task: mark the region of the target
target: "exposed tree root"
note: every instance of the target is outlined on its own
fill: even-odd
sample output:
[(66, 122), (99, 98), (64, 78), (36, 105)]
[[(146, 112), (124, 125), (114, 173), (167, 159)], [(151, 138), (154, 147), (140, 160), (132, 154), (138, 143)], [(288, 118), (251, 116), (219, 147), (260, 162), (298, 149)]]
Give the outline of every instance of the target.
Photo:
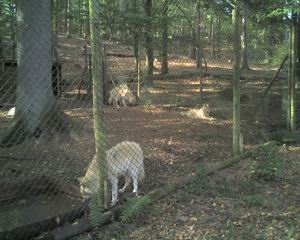
[(51, 108), (47, 113), (41, 120), (39, 126), (38, 125), (34, 131), (29, 130), (26, 125), (22, 118), (13, 121), (11, 125), (5, 131), (1, 132), (0, 141), (0, 147), (11, 147), (15, 145), (23, 143), (26, 139), (34, 137), (39, 138), (42, 133), (49, 134), (56, 132), (66, 132), (68, 128), (69, 124), (69, 119), (64, 113), (60, 106), (56, 106)]

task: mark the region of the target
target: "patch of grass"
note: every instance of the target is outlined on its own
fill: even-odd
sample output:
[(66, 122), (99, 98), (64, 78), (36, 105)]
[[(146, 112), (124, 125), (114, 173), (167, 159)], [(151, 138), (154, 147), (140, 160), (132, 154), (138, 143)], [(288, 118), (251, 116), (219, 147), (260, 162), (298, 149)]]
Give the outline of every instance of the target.
[(214, 189), (219, 196), (229, 198), (236, 198), (240, 195), (239, 194), (235, 186), (232, 182), (226, 181), (225, 180), (222, 184), (218, 184), (214, 186)]
[(266, 205), (266, 201), (267, 201), (265, 197), (266, 196), (264, 196), (260, 194), (257, 194), (253, 195), (247, 195), (242, 197), (241, 200), (242, 203), (249, 207), (262, 207)]
[(185, 98), (184, 98), (180, 96), (176, 96), (174, 95), (170, 97), (170, 102), (172, 105), (179, 106), (185, 105), (186, 101)]
[(284, 160), (282, 154), (280, 154), (278, 147), (260, 147), (254, 154), (254, 162), (252, 168), (252, 175), (256, 178), (266, 180), (273, 180), (281, 176), (282, 176), (284, 168)]
[(258, 189), (257, 183), (252, 179), (243, 179), (243, 180), (239, 182), (237, 186), (237, 190), (241, 193), (246, 194), (252, 194), (257, 193)]

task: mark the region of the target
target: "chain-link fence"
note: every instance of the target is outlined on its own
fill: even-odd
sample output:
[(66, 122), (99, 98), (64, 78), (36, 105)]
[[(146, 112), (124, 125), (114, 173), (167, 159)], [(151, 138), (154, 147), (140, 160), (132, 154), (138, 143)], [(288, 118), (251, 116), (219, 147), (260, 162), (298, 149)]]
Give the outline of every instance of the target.
[[(126, 203), (131, 196), (126, 189), (131, 186), (133, 195), (142, 195), (193, 172), (200, 163), (211, 163), (219, 161), (232, 155), (232, 106), (233, 53), (232, 40), (233, 33), (231, 11), (214, 6), (173, 0), (157, 1), (108, 1), (101, 4), (97, 1), (52, 0), (30, 0), (16, 3), (12, 1), (1, 1), (1, 19), (0, 120), (1, 124), (0, 173), (0, 239), (28, 239), (59, 226), (71, 223), (89, 210), (91, 217), (96, 210)], [(241, 26), (242, 52), (241, 99), (241, 130), (246, 148), (265, 140), (269, 132), (280, 127), (285, 123), (286, 85), (287, 79), (286, 62), (278, 78), (271, 79), (288, 51), (289, 41), (289, 27), (280, 22), (270, 27), (254, 21), (244, 13)], [(89, 201), (90, 198), (106, 199), (106, 202)]]

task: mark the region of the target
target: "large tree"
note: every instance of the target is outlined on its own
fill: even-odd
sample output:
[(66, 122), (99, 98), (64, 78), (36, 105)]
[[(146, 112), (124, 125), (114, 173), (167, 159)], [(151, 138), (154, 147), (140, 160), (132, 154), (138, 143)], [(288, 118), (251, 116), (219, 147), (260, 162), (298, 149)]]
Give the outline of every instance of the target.
[(38, 136), (43, 130), (60, 130), (66, 122), (63, 121), (62, 112), (57, 103), (52, 91), (52, 57), (51, 50), (52, 44), (51, 21), (51, 5), (50, 0), (27, 0), (18, 2), (18, 27), (20, 30), (19, 34), (17, 59), (18, 63), (17, 74), (17, 79), (16, 100), (14, 121), (1, 140), (2, 144), (6, 145), (10, 145), (24, 141), (28, 136)]

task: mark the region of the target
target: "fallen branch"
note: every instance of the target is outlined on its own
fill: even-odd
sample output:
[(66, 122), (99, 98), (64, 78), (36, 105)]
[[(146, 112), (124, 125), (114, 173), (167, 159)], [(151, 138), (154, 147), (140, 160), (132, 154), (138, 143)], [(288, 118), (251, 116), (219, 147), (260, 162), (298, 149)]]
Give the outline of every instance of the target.
[[(80, 234), (84, 232), (92, 230), (92, 226), (86, 218), (83, 218), (76, 222), (71, 225), (67, 225), (55, 230), (51, 232), (38, 239), (51, 240), (65, 240)], [(182, 178), (178, 181), (167, 185), (158, 189), (154, 190), (147, 195), (151, 200), (152, 204), (157, 201), (163, 198), (179, 189), (183, 188), (187, 185), (192, 183), (199, 179), (199, 175), (194, 173)], [(214, 174), (218, 171), (225, 169), (234, 165), (241, 161), (243, 159), (249, 158), (254, 151), (263, 146), (273, 146), (277, 145), (277, 141), (271, 141), (260, 145), (258, 145), (245, 152), (240, 156), (233, 157), (223, 162), (221, 162), (211, 167), (204, 172), (201, 177), (209, 176)], [(103, 225), (107, 224), (119, 218), (121, 213), (124, 208), (123, 206), (117, 206), (108, 211), (103, 214), (102, 220), (99, 224)]]

